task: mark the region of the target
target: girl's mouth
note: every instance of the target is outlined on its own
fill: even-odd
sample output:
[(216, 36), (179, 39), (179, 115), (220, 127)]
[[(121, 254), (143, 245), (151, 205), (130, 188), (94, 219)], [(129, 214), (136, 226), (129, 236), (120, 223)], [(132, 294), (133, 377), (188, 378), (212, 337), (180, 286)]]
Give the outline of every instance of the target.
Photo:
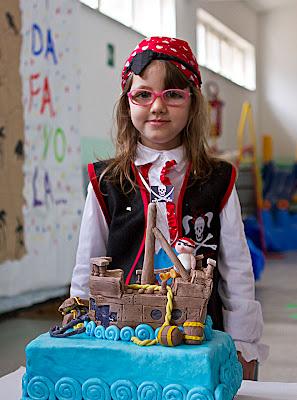
[(153, 126), (157, 127), (162, 126), (170, 122), (169, 120), (148, 120), (147, 122), (152, 126)]

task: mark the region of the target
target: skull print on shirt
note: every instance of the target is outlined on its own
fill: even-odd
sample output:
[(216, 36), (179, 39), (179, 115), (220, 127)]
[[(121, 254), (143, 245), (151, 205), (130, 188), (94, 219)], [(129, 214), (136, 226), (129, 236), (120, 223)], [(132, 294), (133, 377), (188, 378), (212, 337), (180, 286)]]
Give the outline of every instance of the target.
[(214, 236), (210, 231), (211, 224), (213, 217), (213, 212), (208, 212), (204, 214), (197, 217), (196, 219), (191, 216), (187, 215), (183, 217), (182, 223), (186, 236), (192, 231), (194, 234), (195, 239), (194, 239), (196, 247), (195, 250), (195, 256), (201, 248), (209, 248), (213, 250), (217, 250), (217, 245), (211, 243)]

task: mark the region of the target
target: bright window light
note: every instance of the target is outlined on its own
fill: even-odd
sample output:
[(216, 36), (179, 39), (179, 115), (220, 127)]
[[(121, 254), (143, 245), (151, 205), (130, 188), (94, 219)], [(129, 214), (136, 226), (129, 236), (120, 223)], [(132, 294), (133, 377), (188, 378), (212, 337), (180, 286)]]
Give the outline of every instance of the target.
[(99, 9), (102, 13), (122, 23), (127, 26), (132, 26), (133, 18), (132, 9), (133, 11), (133, 1), (131, 0), (100, 0)]
[[(93, 8), (98, 8), (100, 12), (118, 21), (123, 24), (148, 37), (151, 36), (158, 36), (160, 35), (173, 37), (176, 36), (176, 25), (175, 4), (175, 0), (96, 0), (80, 0), (83, 2)], [(89, 3), (93, 3), (93, 7), (89, 4)]]
[(220, 41), (216, 34), (213, 32), (211, 32), (210, 29), (207, 33), (206, 38), (206, 50), (207, 60), (211, 60), (212, 67), (213, 71), (218, 72), (220, 71)]
[(198, 60), (199, 64), (208, 68), (213, 71), (250, 90), (256, 90), (255, 56), (255, 50), (254, 46), (234, 32), (211, 15), (202, 9), (197, 9), (197, 44)]
[(134, 21), (133, 28), (137, 31), (143, 33), (147, 36), (151, 36), (158, 35), (159, 30), (161, 26), (161, 0), (149, 0), (151, 1), (143, 0), (138, 0), (134, 2)]
[(99, 4), (98, 1), (99, 0), (80, 0), (81, 2), (85, 4), (91, 8), (96, 9), (98, 9)]
[(197, 27), (197, 42), (199, 41), (198, 45), (199, 53), (199, 64), (204, 65), (206, 65), (206, 29), (204, 25), (200, 24), (198, 24)]

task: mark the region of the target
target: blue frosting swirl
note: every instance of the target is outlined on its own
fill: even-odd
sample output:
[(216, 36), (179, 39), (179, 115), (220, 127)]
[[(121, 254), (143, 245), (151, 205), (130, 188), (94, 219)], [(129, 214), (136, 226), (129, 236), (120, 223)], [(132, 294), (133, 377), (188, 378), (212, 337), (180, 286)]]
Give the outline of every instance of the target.
[(30, 399), (37, 400), (55, 400), (55, 396), (54, 385), (49, 379), (43, 376), (34, 376), (28, 383), (27, 388), (27, 392)]
[(235, 350), (230, 353), (230, 358), (225, 361), (224, 365), (221, 366), (220, 371), (220, 381), (221, 383), (226, 385), (231, 393), (231, 395), (235, 395), (239, 388), (240, 388), (243, 376), (242, 367), (237, 357), (236, 350), (234, 349)]
[(101, 325), (100, 325), (96, 327), (94, 331), (94, 336), (98, 339), (105, 339), (105, 328)]
[(166, 400), (186, 400), (187, 395), (187, 391), (185, 387), (179, 384), (170, 384), (163, 388), (163, 399)]
[(120, 336), (120, 330), (117, 326), (113, 325), (108, 327), (107, 327), (105, 331), (105, 338), (108, 340), (115, 340), (115, 341), (119, 340)]
[(137, 386), (132, 382), (128, 380), (118, 380), (111, 385), (110, 389), (111, 395), (113, 400), (137, 400)]
[(29, 380), (28, 374), (26, 373), (25, 373), (22, 378), (22, 396), (25, 398), (27, 395), (27, 388)]
[(63, 378), (59, 379), (55, 385), (55, 394), (58, 399), (59, 400), (81, 400), (82, 398), (81, 386), (79, 382), (74, 379), (70, 377), (61, 377)]
[(233, 395), (232, 394), (228, 388), (225, 384), (219, 384), (215, 390), (214, 396), (215, 398), (215, 400), (231, 400), (233, 399)]
[(220, 371), (220, 380), (221, 382), (226, 384), (226, 385), (230, 384), (231, 379), (233, 374), (231, 370), (231, 363), (229, 359), (225, 361), (225, 363), (221, 366)]
[(230, 358), (231, 366), (233, 373), (232, 379), (231, 382), (231, 386), (235, 394), (238, 391), (241, 385), (243, 377), (243, 369), (241, 364), (238, 359), (236, 351), (236, 349), (234, 349), (234, 350), (231, 354)]
[(91, 321), (87, 323), (86, 327), (86, 331), (85, 331), (87, 335), (92, 336), (94, 335), (94, 332), (96, 328), (96, 325), (94, 321)]
[(225, 364), (221, 366), (220, 371), (220, 379), (221, 383), (224, 383), (228, 388), (229, 386), (234, 394), (235, 394), (240, 387), (242, 379), (242, 367), (239, 361), (233, 357), (227, 360), (226, 360)]
[(154, 329), (150, 326), (146, 324), (141, 324), (137, 326), (135, 330), (135, 335), (141, 340), (153, 339), (155, 338), (155, 334)]
[(120, 330), (120, 339), (124, 341), (130, 341), (133, 335), (134, 336), (135, 336), (135, 332), (134, 329), (128, 326), (124, 327)]
[(241, 386), (243, 378), (243, 369), (241, 364), (238, 360), (234, 369), (234, 375), (232, 383), (235, 394), (238, 391)]
[(104, 381), (98, 378), (91, 378), (84, 382), (82, 386), (82, 395), (84, 400), (111, 400), (110, 392), (109, 387)]
[(207, 389), (205, 387), (199, 386), (190, 390), (187, 395), (187, 400), (214, 400), (213, 394)]
[(161, 400), (162, 398), (162, 388), (160, 384), (156, 382), (146, 381), (145, 380), (138, 388), (138, 400)]
[(212, 327), (213, 323), (211, 317), (208, 315), (207, 315), (205, 323), (204, 334), (205, 340), (208, 341), (212, 339)]

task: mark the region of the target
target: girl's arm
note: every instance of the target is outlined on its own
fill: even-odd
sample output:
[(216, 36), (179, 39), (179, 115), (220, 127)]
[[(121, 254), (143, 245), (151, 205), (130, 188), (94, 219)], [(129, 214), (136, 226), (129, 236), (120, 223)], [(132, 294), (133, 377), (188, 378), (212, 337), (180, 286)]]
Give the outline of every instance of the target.
[(263, 320), (261, 306), (259, 302), (255, 300), (255, 285), (251, 259), (245, 236), (238, 196), (235, 187), (233, 190), (227, 202), (220, 215), (221, 225), (221, 231), (220, 248), (218, 264), (221, 276), (221, 280), (219, 284), (219, 293), (223, 303), (223, 314), (225, 331), (231, 335), (235, 342), (237, 349), (246, 361), (257, 360), (262, 361), (266, 359), (268, 355), (268, 346), (259, 343), (262, 334), (263, 326)]
[(76, 264), (73, 271), (70, 292), (71, 297), (77, 296), (88, 300), (89, 293), (90, 257), (106, 256), (106, 251), (108, 235), (108, 226), (91, 184), (89, 184), (80, 230), (78, 247), (76, 257)]

